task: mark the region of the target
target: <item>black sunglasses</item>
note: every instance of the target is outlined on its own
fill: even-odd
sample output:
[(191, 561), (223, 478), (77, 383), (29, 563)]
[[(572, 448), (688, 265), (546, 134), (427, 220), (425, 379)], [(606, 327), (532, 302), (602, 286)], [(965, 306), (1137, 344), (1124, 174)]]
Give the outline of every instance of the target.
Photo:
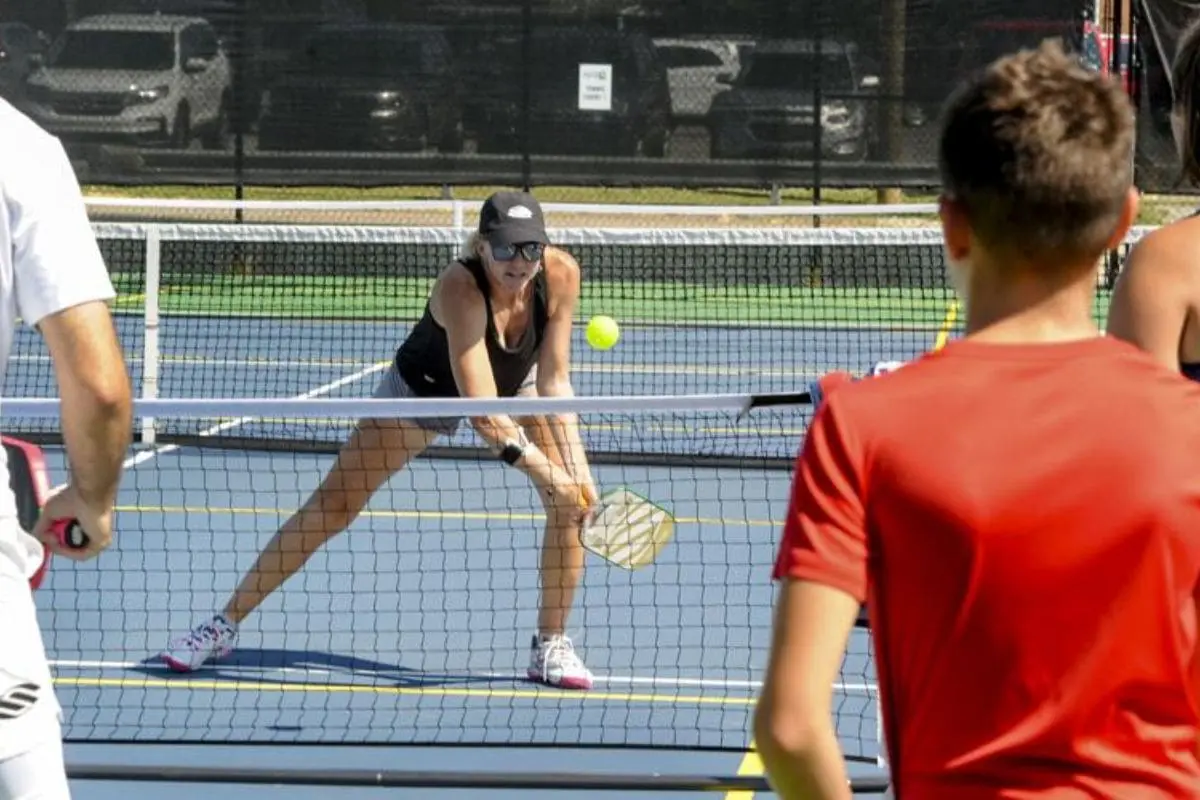
[(541, 259), (545, 249), (543, 243), (530, 242), (514, 245), (492, 245), (492, 255), (496, 261), (512, 261), (518, 253), (526, 260), (530, 262), (535, 262)]

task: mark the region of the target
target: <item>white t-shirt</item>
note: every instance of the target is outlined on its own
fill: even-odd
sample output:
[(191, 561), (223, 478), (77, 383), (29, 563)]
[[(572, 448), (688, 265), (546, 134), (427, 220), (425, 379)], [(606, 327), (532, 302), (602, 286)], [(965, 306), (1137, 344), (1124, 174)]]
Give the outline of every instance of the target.
[[(44, 317), (90, 301), (114, 299), (115, 292), (94, 236), (74, 170), (60, 142), (7, 103), (0, 99), (0, 387), (4, 382), (17, 321), (35, 328)], [(15, 567), (27, 578), (41, 565), (42, 546), (22, 532), (17, 521), (15, 500), (10, 489), (6, 459), (0, 458), (0, 569)], [(0, 405), (0, 431), (7, 429)]]

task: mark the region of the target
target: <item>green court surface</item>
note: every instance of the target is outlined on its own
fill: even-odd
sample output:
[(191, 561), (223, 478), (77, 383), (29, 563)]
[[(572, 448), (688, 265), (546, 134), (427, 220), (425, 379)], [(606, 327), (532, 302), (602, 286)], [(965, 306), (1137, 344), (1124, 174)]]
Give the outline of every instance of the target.
[[(937, 327), (944, 317), (950, 299), (944, 290), (928, 288), (836, 288), (748, 285), (724, 286), (641, 281), (599, 282), (589, 282), (580, 303), (580, 315), (585, 318), (597, 313), (611, 314), (624, 324), (715, 323), (815, 324), (833, 326), (916, 325)], [(160, 310), (165, 313), (360, 319), (388, 317), (415, 318), (421, 315), (433, 280), (427, 278), (349, 277), (250, 276), (225, 274), (161, 287)], [(118, 308), (131, 312), (144, 308), (145, 296), (140, 293), (142, 275), (117, 274)]]

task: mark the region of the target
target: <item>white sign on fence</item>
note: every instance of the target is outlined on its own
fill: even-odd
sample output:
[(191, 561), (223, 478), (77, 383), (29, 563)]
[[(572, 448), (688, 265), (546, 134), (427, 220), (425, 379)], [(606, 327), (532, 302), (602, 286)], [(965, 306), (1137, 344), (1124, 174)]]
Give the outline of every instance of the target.
[(612, 64), (592, 64), (580, 63), (579, 68), (579, 79), (578, 106), (580, 110), (601, 111), (611, 111), (612, 103)]

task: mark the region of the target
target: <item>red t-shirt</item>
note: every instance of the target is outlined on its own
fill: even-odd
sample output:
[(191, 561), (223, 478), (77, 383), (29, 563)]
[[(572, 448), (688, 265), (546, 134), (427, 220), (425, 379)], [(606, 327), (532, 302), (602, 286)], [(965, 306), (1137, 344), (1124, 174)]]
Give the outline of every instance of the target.
[(1196, 591), (1200, 567), (1200, 388), (1157, 365), (1135, 348), (1108, 337), (1064, 344), (1005, 345), (958, 341), (893, 373), (835, 390), (817, 413), (798, 461), (775, 577), (814, 580), (840, 589), (869, 604), (889, 761), (898, 797), (915, 800), (1118, 798), (1200, 798), (1198, 693), (1188, 677), (1197, 639)]

